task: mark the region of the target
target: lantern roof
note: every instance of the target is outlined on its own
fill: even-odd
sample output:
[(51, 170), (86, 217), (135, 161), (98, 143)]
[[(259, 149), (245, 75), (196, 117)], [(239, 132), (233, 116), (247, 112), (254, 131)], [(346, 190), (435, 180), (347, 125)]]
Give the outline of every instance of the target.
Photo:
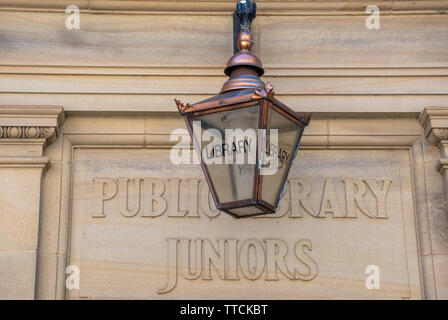
[(232, 107), (232, 105), (239, 105), (263, 99), (269, 100), (274, 104), (283, 110), (293, 118), (307, 126), (310, 122), (311, 116), (310, 114), (301, 115), (290, 108), (274, 97), (273, 88), (268, 81), (265, 86), (260, 89), (252, 89), (254, 88), (247, 89), (235, 90), (219, 94), (191, 105), (189, 104), (183, 104), (180, 100), (174, 99), (177, 105), (180, 113), (184, 115), (188, 113), (192, 113), (211, 110), (216, 111), (221, 108)]
[[(239, 10), (243, 17), (242, 18), (245, 22), (241, 25), (242, 29), (238, 34), (236, 41), (236, 46), (238, 50), (228, 61), (224, 73), (230, 77), (223, 85), (219, 94), (215, 96), (191, 105), (183, 103), (175, 99), (179, 111), (182, 115), (199, 112), (208, 111), (216, 112), (223, 107), (227, 108), (233, 105), (239, 105), (261, 99), (268, 99), (280, 108), (293, 119), (307, 126), (310, 120), (310, 115), (301, 116), (274, 97), (273, 87), (269, 82), (265, 83), (260, 79), (264, 72), (261, 60), (251, 52), (254, 42), (250, 29), (250, 22), (255, 16), (255, 3), (250, 1), (238, 2)], [(253, 15), (252, 19), (249, 14)]]

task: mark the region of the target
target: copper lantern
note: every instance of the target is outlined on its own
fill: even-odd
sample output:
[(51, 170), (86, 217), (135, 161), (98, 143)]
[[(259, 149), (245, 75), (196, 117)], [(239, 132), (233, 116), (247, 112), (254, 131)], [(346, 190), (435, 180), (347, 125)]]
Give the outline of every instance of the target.
[[(251, 51), (253, 40), (250, 30), (250, 23), (255, 15), (255, 3), (248, 1), (241, 1), (238, 5), (237, 10), (242, 18), (241, 29), (237, 35), (236, 44), (238, 51), (230, 58), (224, 72), (229, 78), (224, 84), (218, 95), (191, 105), (175, 100), (180, 113), (184, 118), (197, 153), (210, 190), (217, 208), (237, 218), (275, 213), (281, 199), (291, 165), (297, 153), (304, 129), (309, 123), (310, 115), (301, 116), (274, 97), (274, 91), (269, 82), (265, 83), (259, 78), (265, 73), (261, 62)], [(252, 16), (247, 11), (248, 5), (253, 5)]]

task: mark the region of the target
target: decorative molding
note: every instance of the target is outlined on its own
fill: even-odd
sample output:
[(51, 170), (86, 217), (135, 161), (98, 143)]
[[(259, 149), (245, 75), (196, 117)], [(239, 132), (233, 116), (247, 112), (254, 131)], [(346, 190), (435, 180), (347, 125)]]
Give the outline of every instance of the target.
[[(236, 5), (236, 1), (175, 1), (175, 6), (172, 1), (163, 1), (101, 0), (81, 0), (76, 3), (82, 12), (92, 13), (129, 14), (197, 14), (232, 15)], [(279, 1), (257, 0), (257, 16), (270, 15), (319, 15), (323, 16), (338, 15), (365, 15), (366, 8), (370, 3), (362, 1)], [(445, 14), (448, 9), (447, 1), (438, 0), (432, 1), (377, 1), (373, 4), (378, 5), (382, 15), (405, 14)], [(65, 8), (73, 3), (68, 0), (0, 0), (0, 10), (7, 11), (30, 11), (65, 12)]]
[[(398, 114), (392, 115), (385, 113), (368, 114), (356, 113), (313, 113), (313, 120), (305, 132), (300, 148), (309, 149), (394, 148), (410, 148), (417, 139), (421, 138), (419, 123), (415, 120), (416, 114)], [(70, 140), (73, 145), (78, 146), (100, 145), (105, 148), (112, 147), (118, 145), (130, 148), (152, 147), (157, 148), (171, 148), (178, 143), (170, 138), (173, 130), (184, 125), (183, 120), (176, 112), (162, 114), (155, 112), (117, 112), (107, 111), (101, 112), (97, 111), (75, 112), (67, 111), (70, 121), (64, 124), (63, 131), (64, 137)], [(90, 125), (86, 128), (86, 123), (90, 123), (92, 117), (103, 124), (100, 128)], [(122, 124), (117, 120), (124, 117), (131, 120)], [(359, 127), (359, 121), (365, 122), (365, 126)], [(186, 137), (190, 141), (188, 133)], [(130, 133), (129, 128), (133, 128)]]
[(2, 142), (13, 139), (16, 143), (20, 143), (21, 140), (36, 139), (43, 139), (43, 147), (53, 142), (58, 138), (59, 130), (65, 118), (63, 108), (58, 106), (0, 106), (0, 141)]
[(47, 156), (32, 157), (28, 157), (24, 156), (20, 157), (12, 156), (0, 156), (0, 168), (40, 168), (45, 169), (51, 160)]
[(48, 127), (26, 126), (6, 126), (4, 127), (0, 127), (0, 138), (8, 138), (21, 139), (19, 138), (28, 139), (34, 139), (43, 138), (48, 139), (54, 136), (57, 130), (53, 127)]
[(441, 158), (437, 164), (436, 167), (437, 171), (441, 173), (445, 172), (448, 168), (448, 159), (444, 158)]
[[(169, 138), (169, 132), (174, 128), (182, 126), (183, 119), (174, 113), (166, 115), (148, 112), (142, 112), (136, 117), (130, 118), (131, 112), (121, 113), (117, 116), (112, 111), (108, 112), (68, 112), (68, 119), (63, 128), (63, 135), (66, 142), (61, 150), (64, 154), (61, 158), (72, 160), (78, 158), (74, 155), (87, 149), (108, 151), (103, 148), (132, 147), (127, 143), (132, 138), (136, 148), (154, 148), (158, 150), (160, 145), (172, 143)], [(388, 114), (379, 114), (367, 116), (358, 114), (339, 116), (332, 114), (326, 114), (315, 118), (308, 129), (310, 137), (321, 137), (328, 141), (330, 135), (336, 137), (342, 135), (353, 140), (370, 138), (377, 139), (378, 144), (383, 146), (387, 143), (392, 145), (390, 141), (393, 136), (402, 139), (404, 135), (414, 134), (413, 141), (421, 140), (421, 129), (416, 119), (418, 113), (404, 116), (395, 115), (396, 119), (391, 119)], [(67, 264), (82, 263), (79, 256), (73, 249)], [(403, 200), (405, 204), (410, 204), (408, 212), (412, 212), (412, 192), (405, 192), (407, 197)], [(65, 248), (66, 243), (69, 242), (69, 232), (61, 233), (61, 247)], [(403, 140), (401, 145), (404, 151), (412, 150), (413, 142)], [(60, 215), (64, 217), (69, 216), (71, 207), (67, 204)], [(62, 201), (70, 198), (71, 191), (63, 188), (64, 194)], [(378, 148), (366, 140), (365, 147), (369, 150)], [(67, 185), (72, 186), (69, 174), (64, 174), (61, 179), (67, 179)], [(77, 293), (73, 291), (67, 291), (68, 297), (75, 298)], [(422, 215), (415, 214), (416, 219), (420, 219), (417, 225), (421, 228)], [(65, 283), (56, 284), (64, 291)], [(129, 119), (130, 122), (120, 123), (120, 119)], [(353, 147), (352, 143), (347, 139), (347, 147)], [(62, 276), (65, 264), (59, 269)], [(101, 123), (101, 126), (93, 126), (92, 123)], [(413, 219), (414, 215), (412, 214), (405, 217)], [(353, 126), (360, 122), (362, 126)], [(395, 150), (398, 144), (391, 146)], [(425, 197), (419, 195), (418, 200)], [(42, 271), (41, 278), (46, 275)], [(72, 170), (77, 165), (71, 165)], [(427, 267), (423, 272), (429, 272)], [(362, 122), (357, 118), (362, 117)], [(160, 138), (159, 142), (154, 140)], [(415, 143), (418, 149), (419, 144)], [(400, 172), (408, 172), (404, 170)]]
[(448, 128), (433, 128), (429, 137), (430, 142), (434, 145), (438, 145), (439, 144), (441, 140), (448, 140)]
[[(78, 75), (101, 76), (105, 75), (112, 76), (219, 76), (225, 77), (223, 72), (224, 64), (220, 65), (202, 65), (192, 66), (178, 65), (138, 66), (134, 65), (118, 66), (107, 64), (101, 66), (87, 65), (72, 66), (48, 65), (34, 65), (30, 64), (12, 65), (0, 64), (0, 74), (9, 75)], [(415, 67), (396, 67), (392, 68), (376, 67), (325, 67), (317, 68), (294, 65), (283, 66), (279, 65), (263, 65), (265, 72), (264, 77), (322, 77), (326, 76), (353, 77), (376, 77), (380, 76), (389, 77), (405, 77), (414, 76), (418, 77), (429, 76), (448, 76), (448, 63), (447, 66)]]
[(432, 145), (439, 145), (442, 140), (448, 140), (448, 107), (426, 107), (419, 117), (419, 123), (423, 126), (424, 130), (425, 137), (430, 141)]

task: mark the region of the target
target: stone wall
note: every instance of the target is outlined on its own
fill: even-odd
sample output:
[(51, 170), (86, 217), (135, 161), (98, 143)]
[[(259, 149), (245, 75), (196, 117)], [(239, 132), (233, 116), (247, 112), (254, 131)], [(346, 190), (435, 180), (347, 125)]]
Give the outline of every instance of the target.
[[(275, 216), (236, 220), (216, 210), (211, 200), (199, 166), (173, 166), (169, 161), (171, 130), (184, 127), (172, 98), (194, 103), (217, 93), (226, 79), (222, 71), (232, 52), (232, 13), (236, 2), (150, 1), (0, 1), (0, 299), (27, 299), (144, 298), (149, 299), (222, 298), (331, 299), (335, 298), (396, 299), (448, 299), (448, 217), (446, 211), (448, 183), (447, 167), (448, 129), (448, 27), (445, 1), (380, 1), (380, 30), (368, 30), (365, 26), (367, 1), (257, 1), (258, 9), (254, 26), (255, 50), (266, 70), (263, 80), (273, 83), (278, 98), (297, 111), (314, 113), (310, 126), (305, 131), (302, 147), (292, 169), (280, 211)], [(80, 30), (67, 30), (65, 8), (72, 3), (80, 7)], [(380, 289), (366, 289), (366, 280), (373, 264), (380, 272)], [(67, 268), (80, 271), (79, 288), (66, 289)]]

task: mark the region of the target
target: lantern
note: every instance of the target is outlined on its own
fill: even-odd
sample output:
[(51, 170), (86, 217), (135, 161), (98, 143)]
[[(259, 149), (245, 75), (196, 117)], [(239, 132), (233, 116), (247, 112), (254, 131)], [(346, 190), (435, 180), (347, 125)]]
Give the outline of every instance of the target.
[(180, 114), (184, 117), (187, 127), (200, 160), (201, 166), (217, 208), (237, 218), (275, 213), (279, 205), (290, 168), (299, 148), (301, 138), (305, 127), (309, 124), (310, 115), (301, 116), (274, 97), (274, 91), (269, 82), (265, 84), (260, 78), (264, 73), (261, 62), (251, 51), (253, 40), (248, 26), (247, 7), (241, 6), (248, 3), (254, 8), (255, 3), (248, 1), (241, 1), (237, 7), (246, 23), (242, 25), (237, 37), (237, 52), (230, 58), (224, 71), (229, 77), (218, 95), (191, 105), (175, 100)]

